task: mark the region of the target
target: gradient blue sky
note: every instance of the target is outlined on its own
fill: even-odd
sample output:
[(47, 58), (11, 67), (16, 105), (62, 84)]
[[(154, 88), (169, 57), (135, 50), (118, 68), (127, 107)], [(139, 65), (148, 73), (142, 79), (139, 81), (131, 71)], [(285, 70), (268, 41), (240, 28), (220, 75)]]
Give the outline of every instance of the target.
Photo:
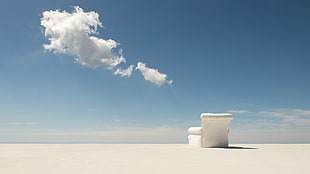
[[(200, 113), (205, 112), (231, 112), (235, 118), (231, 123), (230, 142), (235, 143), (310, 143), (310, 2), (305, 0), (290, 1), (282, 0), (221, 0), (158, 0), (154, 1), (136, 0), (127, 1), (123, 0), (27, 0), (23, 1), (4, 0), (0, 2), (0, 121), (0, 142), (89, 142), (112, 143), (186, 143), (188, 127), (200, 125)], [(93, 69), (74, 62), (74, 57), (64, 54), (56, 54), (45, 51), (42, 45), (49, 43), (43, 33), (44, 29), (39, 23), (43, 11), (60, 9), (69, 12), (73, 10), (72, 6), (79, 6), (85, 10), (97, 12), (104, 27), (98, 29), (98, 38), (113, 39), (120, 43), (119, 47), (123, 49), (127, 64), (135, 64), (141, 61), (165, 74), (174, 82), (170, 85), (166, 84), (160, 86), (145, 80), (139, 72), (133, 71), (132, 77), (123, 77), (115, 75), (111, 71), (100, 67)]]

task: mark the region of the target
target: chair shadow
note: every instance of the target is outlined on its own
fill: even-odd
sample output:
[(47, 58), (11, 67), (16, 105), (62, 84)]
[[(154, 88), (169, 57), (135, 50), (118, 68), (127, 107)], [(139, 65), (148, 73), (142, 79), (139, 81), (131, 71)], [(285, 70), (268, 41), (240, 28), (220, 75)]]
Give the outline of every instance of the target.
[(230, 146), (223, 149), (260, 149), (258, 148), (252, 147), (248, 147), (234, 146)]

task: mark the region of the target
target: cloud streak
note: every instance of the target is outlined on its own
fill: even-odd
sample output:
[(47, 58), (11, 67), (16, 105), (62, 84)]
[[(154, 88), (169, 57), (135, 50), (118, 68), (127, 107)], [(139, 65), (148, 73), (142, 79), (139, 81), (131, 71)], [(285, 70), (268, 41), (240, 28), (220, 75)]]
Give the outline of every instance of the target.
[(258, 114), (260, 117), (271, 118), (276, 120), (277, 121), (283, 122), (294, 126), (305, 127), (310, 127), (310, 110), (294, 109), (274, 109), (269, 111), (259, 112)]
[(12, 122), (7, 124), (11, 125), (36, 125), (41, 123), (39, 122)]
[[(50, 142), (90, 142), (113, 143), (183, 143), (186, 141), (187, 133), (186, 129), (175, 128), (160, 126), (162, 127), (112, 127), (108, 130), (86, 131), (74, 131), (66, 132), (68, 131), (42, 132), (27, 132), (13, 133), (9, 134), (9, 140), (14, 141), (19, 141), (26, 138), (26, 142), (29, 141), (29, 142), (39, 140), (45, 142), (45, 141)], [(0, 135), (0, 142), (2, 137)], [(27, 137), (32, 137), (28, 139)]]
[(42, 13), (41, 24), (45, 29), (44, 34), (48, 39), (49, 43), (43, 45), (44, 49), (53, 53), (63, 53), (74, 57), (76, 62), (87, 67), (92, 68), (102, 67), (106, 69), (114, 70), (114, 75), (119, 75), (123, 77), (130, 77), (133, 70), (139, 70), (147, 81), (160, 85), (166, 84), (171, 84), (173, 80), (167, 80), (167, 74), (159, 73), (157, 69), (148, 68), (144, 63), (138, 62), (136, 69), (133, 64), (126, 68), (119, 67), (115, 70), (114, 68), (118, 66), (122, 63), (126, 63), (126, 59), (123, 55), (123, 50), (118, 48), (119, 43), (112, 39), (103, 39), (98, 37), (99, 34), (96, 28), (104, 26), (99, 19), (99, 14), (93, 11), (86, 12), (81, 8), (77, 6), (74, 6), (74, 10), (70, 13), (65, 11), (55, 10), (45, 11)]
[(226, 112), (232, 113), (241, 114), (248, 113), (248, 111), (246, 110), (230, 110)]
[(244, 110), (237, 110), (231, 113), (236, 114), (232, 122), (230, 134), (230, 138), (231, 142), (246, 143), (309, 143), (310, 133), (310, 110), (299, 109), (285, 108), (279, 109), (271, 109), (255, 112), (250, 111), (242, 112)]
[(283, 108), (281, 109), (271, 109), (263, 111), (255, 112), (249, 112), (251, 111), (243, 112), (235, 112), (236, 116), (235, 115), (235, 119), (237, 123), (235, 123), (239, 128), (252, 129), (273, 129), (284, 128), (288, 130), (309, 130), (310, 126), (310, 110), (284, 108)]

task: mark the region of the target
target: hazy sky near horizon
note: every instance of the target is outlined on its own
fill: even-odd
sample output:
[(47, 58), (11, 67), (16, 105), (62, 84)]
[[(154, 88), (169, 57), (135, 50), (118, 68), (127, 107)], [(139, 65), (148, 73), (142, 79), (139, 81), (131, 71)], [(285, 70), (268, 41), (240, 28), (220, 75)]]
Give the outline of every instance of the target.
[(188, 126), (200, 126), (200, 113), (205, 112), (218, 113), (227, 112), (232, 113), (235, 119), (231, 123), (230, 141), (237, 143), (310, 143), (310, 2), (305, 0), (290, 1), (282, 0), (232, 0), (162, 0), (152, 1), (134, 0), (130, 1), (122, 0), (28, 0), (24, 1), (2, 0), (0, 4), (0, 109), (0, 142), (92, 142), (115, 143), (186, 143)]

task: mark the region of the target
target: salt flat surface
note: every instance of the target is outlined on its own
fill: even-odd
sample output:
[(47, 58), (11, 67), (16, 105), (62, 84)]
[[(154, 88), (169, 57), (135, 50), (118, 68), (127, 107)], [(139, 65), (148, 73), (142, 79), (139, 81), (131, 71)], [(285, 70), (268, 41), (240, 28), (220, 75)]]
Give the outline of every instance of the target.
[(238, 174), (264, 174), (268, 173), (275, 174), (310, 174), (310, 144), (261, 144), (231, 145), (233, 148), (195, 148), (182, 144), (0, 144), (0, 173), (3, 174), (208, 174), (206, 173), (215, 174), (221, 173)]

